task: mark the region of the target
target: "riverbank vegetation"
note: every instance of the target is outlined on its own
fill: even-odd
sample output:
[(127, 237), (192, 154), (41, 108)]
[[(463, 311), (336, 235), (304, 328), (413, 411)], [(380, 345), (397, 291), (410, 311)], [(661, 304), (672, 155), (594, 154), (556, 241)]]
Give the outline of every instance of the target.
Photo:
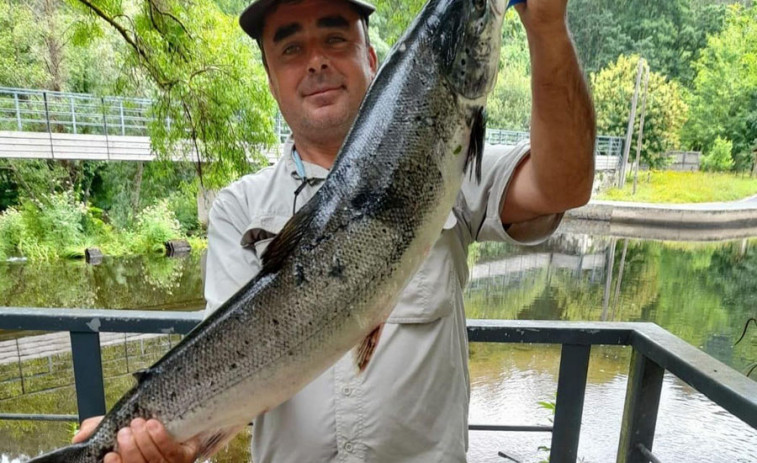
[(597, 196), (596, 199), (606, 200), (657, 203), (699, 203), (741, 200), (752, 196), (757, 195), (757, 178), (741, 174), (704, 172), (648, 171), (639, 173), (639, 178), (636, 194), (633, 194), (633, 179), (629, 178), (624, 189), (613, 188)]
[[(275, 109), (257, 47), (238, 27), (238, 16), (249, 0), (196, 0), (190, 4), (174, 0), (10, 0), (0, 3), (0, 86), (150, 99), (151, 103), (147, 131), (160, 162), (31, 161), (0, 159), (0, 257), (20, 255), (35, 259), (79, 255), (85, 246), (96, 245), (114, 254), (148, 252), (156, 246), (159, 229), (187, 237), (201, 237), (204, 232), (197, 218), (196, 199), (199, 188), (216, 189), (267, 164), (263, 151), (279, 142), (274, 131)], [(642, 58), (651, 72), (641, 155), (642, 163), (653, 169), (664, 169), (669, 150), (702, 150), (706, 167), (712, 171), (745, 172), (753, 171), (757, 146), (757, 58), (757, 8), (751, 0), (676, 0), (668, 2), (619, 2), (611, 0), (570, 0), (568, 16), (575, 43), (595, 99), (599, 134), (624, 137), (627, 128), (638, 63)], [(499, 79), (489, 99), (489, 127), (524, 131), (529, 129), (531, 96), (529, 53), (525, 32), (514, 10), (505, 19)], [(382, 60), (423, 5), (423, 0), (376, 0), (377, 12), (371, 18), (371, 40)], [(0, 130), (17, 130), (12, 101), (0, 101)], [(167, 160), (187, 151), (195, 151), (203, 163), (175, 163)], [(715, 176), (698, 180), (717, 182)], [(636, 153), (634, 136), (630, 152)], [(634, 125), (638, 131), (640, 110)]]

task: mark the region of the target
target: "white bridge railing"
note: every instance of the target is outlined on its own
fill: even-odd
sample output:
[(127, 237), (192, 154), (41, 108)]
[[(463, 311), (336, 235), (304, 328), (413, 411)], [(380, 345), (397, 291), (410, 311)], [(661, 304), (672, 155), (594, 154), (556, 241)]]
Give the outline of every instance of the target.
[[(148, 126), (154, 120), (151, 114), (152, 100), (143, 98), (105, 97), (86, 94), (0, 87), (0, 157), (13, 158), (130, 160), (135, 161), (149, 160), (154, 157), (150, 150)], [(598, 136), (595, 151), (598, 169), (612, 169), (618, 166), (621, 158), (624, 140), (620, 137)], [(529, 137), (529, 133), (492, 128), (486, 130), (486, 143), (493, 145), (513, 145)], [(291, 132), (279, 113), (273, 116), (278, 139), (282, 144)], [(171, 120), (166, 120), (166, 124), (171, 124)], [(190, 152), (189, 159), (194, 158)]]

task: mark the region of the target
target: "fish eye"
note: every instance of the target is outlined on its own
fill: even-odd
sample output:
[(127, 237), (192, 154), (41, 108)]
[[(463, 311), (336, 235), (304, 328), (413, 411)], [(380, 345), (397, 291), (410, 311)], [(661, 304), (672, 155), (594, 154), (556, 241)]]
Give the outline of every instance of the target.
[(487, 0), (473, 0), (474, 7), (479, 10), (483, 10), (486, 6)]

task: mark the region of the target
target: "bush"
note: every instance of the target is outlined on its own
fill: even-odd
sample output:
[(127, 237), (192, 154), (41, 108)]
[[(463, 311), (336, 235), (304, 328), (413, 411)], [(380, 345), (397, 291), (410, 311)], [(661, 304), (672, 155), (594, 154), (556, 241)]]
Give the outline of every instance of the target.
[(730, 170), (733, 166), (734, 162), (732, 157), (733, 143), (729, 140), (724, 139), (718, 136), (715, 141), (713, 148), (702, 158), (701, 165), (703, 171), (722, 172)]
[(17, 253), (17, 248), (19, 243), (23, 237), (24, 229), (21, 212), (12, 207), (0, 214), (0, 259), (5, 259)]
[(133, 243), (132, 251), (137, 252), (159, 252), (163, 250), (165, 241), (182, 237), (181, 226), (174, 213), (170, 208), (168, 199), (164, 199), (152, 206), (147, 207), (138, 215), (135, 236)]

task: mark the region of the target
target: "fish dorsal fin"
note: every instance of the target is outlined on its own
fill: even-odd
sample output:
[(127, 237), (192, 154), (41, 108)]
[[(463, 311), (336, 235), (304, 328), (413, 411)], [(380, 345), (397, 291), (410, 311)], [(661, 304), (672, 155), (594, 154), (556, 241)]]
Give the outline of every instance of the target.
[(357, 345), (354, 351), (354, 360), (359, 373), (362, 373), (365, 369), (370, 361), (377, 346), (384, 324), (382, 323), (366, 336), (359, 345)]
[(143, 368), (145, 369), (140, 369), (133, 372), (132, 375), (137, 381), (140, 384), (144, 382), (152, 373), (152, 371), (148, 368)]
[(305, 231), (308, 227), (316, 211), (315, 198), (304, 205), (284, 226), (279, 233), (270, 243), (262, 256), (262, 268), (260, 274), (263, 275), (277, 272), (282, 266), (286, 259), (298, 245)]
[(485, 141), (486, 125), (486, 113), (483, 107), (474, 112), (471, 130), (471, 136), (465, 166), (466, 171), (472, 175), (474, 171), (469, 169), (475, 169), (475, 177), (477, 182), (480, 184), (482, 172), (482, 159)]

